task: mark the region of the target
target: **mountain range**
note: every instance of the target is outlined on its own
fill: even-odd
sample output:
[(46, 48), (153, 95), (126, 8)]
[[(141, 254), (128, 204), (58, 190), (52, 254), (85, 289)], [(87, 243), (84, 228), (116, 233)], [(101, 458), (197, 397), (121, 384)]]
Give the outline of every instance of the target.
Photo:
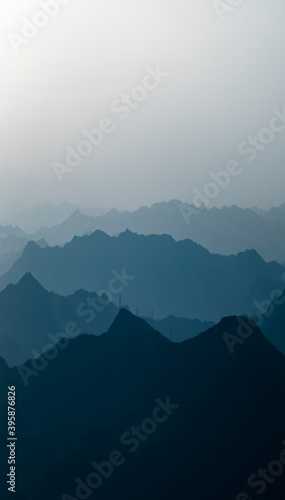
[(1, 291), (10, 283), (16, 283), (29, 271), (47, 290), (63, 295), (70, 295), (81, 289), (91, 292), (104, 290), (110, 295), (114, 285), (121, 293), (124, 300), (129, 306), (149, 311), (148, 317), (153, 309), (155, 319), (161, 319), (170, 315), (205, 321), (219, 321), (222, 316), (236, 314), (250, 313), (255, 300), (259, 301), (269, 297), (274, 289), (284, 289), (284, 284), (281, 279), (285, 269), (275, 262), (267, 263), (253, 250), (242, 253), (235, 256), (224, 256), (213, 254), (190, 240), (176, 242), (171, 236), (165, 235), (142, 236), (127, 231), (116, 237), (111, 237), (100, 231), (95, 231), (91, 236), (77, 237), (63, 247), (51, 247), (41, 248), (33, 242), (29, 242), (20, 258), (15, 262), (9, 271), (0, 278)]
[(7, 396), (15, 391), (16, 405), (8, 398), (8, 419), (16, 412), (16, 434), (7, 441), (7, 424), (0, 427), (0, 471), (5, 480), (0, 483), (1, 500), (7, 500), (8, 455), (16, 448), (16, 500), (86, 500), (90, 498), (128, 500), (189, 500), (253, 500), (261, 495), (263, 500), (284, 500), (285, 412), (285, 290), (284, 247), (285, 205), (267, 210), (226, 207), (219, 209), (196, 208), (174, 200), (129, 212), (107, 211), (64, 204), (55, 207), (44, 205), (26, 210), (16, 206), (6, 211), (0, 231), (0, 406), (1, 422), (7, 422)]
[[(108, 303), (102, 307), (96, 293), (91, 293), (80, 290), (69, 296), (65, 297), (45, 290), (29, 272), (15, 285), (11, 284), (0, 293), (0, 356), (11, 366), (23, 364), (32, 356), (37, 358), (52, 345), (58, 343), (60, 339), (66, 336), (71, 324), (77, 335), (81, 333), (99, 335), (108, 330), (119, 310), (117, 305), (112, 302)], [(213, 326), (212, 322), (203, 322), (170, 316), (160, 321), (152, 321), (151, 318), (146, 318), (149, 324), (153, 323), (154, 327), (167, 338), (171, 335), (173, 342), (181, 342), (193, 337)]]
[(49, 204), (51, 203), (40, 204), (28, 207), (20, 203), (11, 204), (4, 210), (0, 213), (0, 224), (6, 224), (14, 226), (18, 226), (26, 233), (30, 235), (38, 230), (42, 227), (51, 227), (62, 223), (75, 211), (79, 209), (83, 214), (97, 216), (102, 215), (109, 210), (97, 207), (78, 207), (77, 205), (66, 202), (61, 203), (56, 205)]
[(115, 235), (128, 230), (144, 235), (159, 234), (169, 234), (176, 240), (191, 239), (213, 253), (218, 253), (223, 255), (236, 254), (253, 248), (267, 261), (283, 262), (285, 257), (285, 216), (284, 206), (273, 208), (262, 216), (252, 209), (246, 209), (235, 206), (228, 207), (207, 209), (203, 207), (199, 209), (191, 205), (183, 204), (176, 199), (169, 202), (156, 203), (150, 207), (142, 207), (133, 212), (120, 212), (114, 209), (98, 217), (84, 215), (78, 210), (71, 214), (69, 218), (57, 226), (50, 228), (42, 228), (32, 236), (34, 240), (44, 238), (51, 245), (62, 245), (70, 241), (75, 235), (80, 236), (100, 229), (110, 235)]
[(91, 299), (96, 302), (98, 298), (95, 293), (90, 294), (82, 289), (69, 296), (65, 297), (47, 291), (35, 280), (31, 274), (26, 274), (16, 285), (10, 284), (0, 294), (0, 354), (7, 362), (11, 366), (22, 364), (31, 357), (38, 357), (46, 347), (57, 343), (60, 337), (64, 337), (70, 324), (75, 324), (73, 330), (79, 333), (87, 333), (99, 335), (108, 329), (115, 317), (118, 311), (117, 307), (112, 303), (108, 304), (98, 312), (91, 308), (93, 312), (92, 317), (79, 315), (77, 311), (83, 303), (85, 310), (90, 310), (85, 304)]
[[(284, 399), (284, 356), (271, 346), (258, 329), (241, 318), (229, 317), (194, 339), (178, 344), (171, 343), (142, 320), (122, 309), (107, 333), (97, 337), (93, 335), (81, 335), (71, 341), (47, 362), (44, 356), (37, 363), (29, 361), (22, 367), (9, 369), (4, 361), (0, 359), (1, 410), (6, 411), (6, 386), (12, 384), (17, 387), (17, 443), (18, 483), (17, 500), (67, 500), (95, 495), (97, 499), (141, 500), (147, 498), (159, 500), (196, 498), (200, 500), (240, 498), (254, 498), (263, 485), (263, 500), (281, 499), (284, 491), (284, 477), (276, 474), (270, 481), (258, 480), (258, 470), (278, 460), (284, 447), (285, 416)], [(241, 321), (250, 334), (244, 342), (235, 346), (235, 350), (231, 355), (224, 340), (224, 335), (239, 335)], [(108, 466), (109, 456), (120, 458), (120, 465)], [(1, 464), (4, 472), (6, 453), (2, 447)], [(3, 493), (2, 499), (7, 500), (7, 494)]]

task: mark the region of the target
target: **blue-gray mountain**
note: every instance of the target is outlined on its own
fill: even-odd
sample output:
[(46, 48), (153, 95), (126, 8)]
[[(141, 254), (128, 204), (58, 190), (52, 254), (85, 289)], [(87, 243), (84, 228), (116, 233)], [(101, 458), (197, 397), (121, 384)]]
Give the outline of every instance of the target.
[(198, 243), (212, 252), (225, 255), (234, 254), (250, 249), (254, 249), (267, 261), (275, 260), (280, 262), (285, 260), (285, 213), (284, 206), (272, 209), (262, 215), (253, 210), (240, 208), (236, 206), (210, 209), (197, 209), (193, 206), (185, 205), (175, 199), (169, 202), (156, 203), (151, 207), (142, 207), (134, 212), (120, 212), (113, 210), (101, 216), (96, 217), (84, 215), (78, 211), (74, 212), (66, 221), (56, 227), (42, 229), (33, 235), (33, 240), (44, 238), (51, 245), (64, 244), (72, 239), (74, 235), (80, 236), (99, 229), (110, 235), (114, 235), (127, 230), (146, 235), (155, 234), (167, 234), (172, 235), (174, 239), (179, 240), (189, 238)]
[(169, 315), (199, 319), (203, 321), (217, 321), (225, 315), (251, 313), (254, 308), (254, 301), (262, 301), (270, 296), (274, 289), (283, 289), (284, 268), (275, 262), (267, 263), (254, 251), (247, 251), (234, 256), (224, 256), (213, 254), (190, 240), (176, 242), (171, 236), (164, 235), (140, 236), (127, 231), (116, 237), (111, 237), (100, 231), (96, 231), (92, 235), (74, 239), (63, 247), (41, 248), (33, 242), (29, 243), (21, 257), (14, 263), (10, 271), (0, 278), (0, 289), (4, 289), (9, 283), (16, 283), (28, 271), (48, 290), (63, 295), (69, 295), (81, 289), (92, 291), (108, 290), (109, 284), (114, 282), (114, 275), (117, 280), (116, 288), (121, 291), (125, 304), (149, 311), (154, 310), (155, 319), (161, 319)]
[(0, 213), (0, 224), (8, 224), (14, 226), (18, 226), (26, 233), (30, 235), (42, 227), (52, 227), (65, 221), (78, 207), (83, 214), (97, 216), (102, 215), (109, 210), (95, 207), (79, 207), (75, 205), (67, 202), (63, 202), (57, 205), (47, 204), (40, 204), (29, 207), (19, 203), (10, 204), (5, 210)]

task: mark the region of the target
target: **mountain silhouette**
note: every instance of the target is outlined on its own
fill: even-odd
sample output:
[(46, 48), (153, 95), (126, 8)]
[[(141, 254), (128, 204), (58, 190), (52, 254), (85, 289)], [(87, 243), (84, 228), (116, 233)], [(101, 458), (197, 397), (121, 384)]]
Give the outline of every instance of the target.
[[(0, 292), (0, 355), (12, 366), (24, 363), (33, 354), (38, 357), (48, 345), (58, 342), (58, 337), (54, 340), (50, 334), (57, 336), (65, 336), (65, 329), (70, 322), (76, 323), (76, 330), (85, 333), (99, 335), (108, 330), (118, 312), (117, 306), (113, 303), (106, 304), (101, 308), (96, 294), (80, 290), (67, 297), (50, 292), (44, 289), (31, 273), (27, 273), (16, 285), (9, 285), (4, 291)], [(213, 323), (203, 323), (198, 320), (192, 320), (185, 318), (177, 318), (173, 316), (154, 323), (156, 329), (169, 339), (169, 328), (173, 329), (173, 341), (180, 342), (193, 337), (210, 327)], [(87, 303), (91, 299), (97, 301), (97, 310)], [(145, 319), (151, 324), (151, 318)]]
[(137, 307), (149, 311), (155, 308), (155, 318), (160, 319), (172, 315), (205, 321), (218, 321), (223, 316), (235, 314), (251, 313), (253, 300), (265, 300), (275, 288), (284, 287), (281, 279), (285, 269), (277, 263), (267, 263), (254, 251), (247, 251), (236, 256), (223, 256), (213, 254), (190, 240), (176, 242), (171, 236), (163, 235), (141, 236), (127, 231), (116, 237), (111, 237), (100, 231), (95, 231), (92, 235), (75, 238), (63, 247), (49, 247), (42, 249), (33, 242), (29, 242), (20, 258), (15, 262), (9, 272), (0, 278), (0, 289), (4, 289), (8, 284), (17, 282), (25, 273), (30, 272), (47, 290), (64, 295), (72, 294), (79, 289), (90, 291), (108, 290), (109, 284), (115, 284), (117, 290), (121, 291), (125, 303), (132, 307)]
[(273, 221), (277, 221), (285, 223), (285, 204), (284, 202), (281, 206), (277, 207), (273, 207), (263, 216), (267, 219), (265, 220)]
[(30, 235), (41, 229), (43, 227), (46, 229), (63, 223), (73, 212), (79, 208), (81, 212), (88, 215), (98, 216), (107, 212), (108, 210), (95, 207), (78, 207), (77, 205), (66, 202), (59, 203), (61, 204), (54, 205), (46, 203), (28, 207), (19, 203), (8, 206), (0, 215), (1, 222), (14, 226), (18, 226), (26, 233)]
[[(75, 331), (99, 335), (108, 329), (117, 313), (117, 307), (112, 303), (108, 304), (98, 312), (93, 309), (92, 321), (86, 322), (91, 316), (81, 316), (77, 313), (77, 309), (80, 304), (85, 304), (88, 298), (98, 299), (96, 295), (81, 290), (70, 296), (64, 297), (54, 293), (46, 291), (30, 273), (26, 273), (16, 285), (10, 285), (0, 293), (0, 355), (7, 361), (10, 366), (22, 364), (30, 357), (38, 357), (46, 346), (58, 342), (58, 336), (66, 335), (66, 329), (71, 322), (76, 323)], [(56, 335), (54, 341), (50, 334)]]
[(114, 209), (101, 216), (95, 217), (89, 217), (77, 211), (65, 221), (56, 227), (40, 230), (34, 235), (33, 239), (45, 238), (50, 245), (64, 244), (70, 241), (75, 235), (80, 236), (100, 229), (110, 235), (114, 235), (128, 230), (144, 235), (169, 233), (175, 240), (191, 239), (206, 248), (213, 253), (218, 253), (223, 255), (236, 254), (253, 248), (267, 261), (275, 260), (283, 263), (285, 254), (285, 220), (283, 207), (272, 209), (263, 216), (252, 209), (246, 209), (235, 206), (207, 209), (203, 207), (198, 209), (192, 205), (182, 204), (178, 199), (167, 202), (156, 203), (149, 207), (142, 207), (133, 212), (119, 212)]
[[(197, 498), (203, 500), (236, 498), (241, 491), (254, 495), (257, 489), (250, 489), (246, 481), (255, 471), (277, 459), (284, 448), (284, 356), (271, 346), (258, 329), (242, 318), (229, 317), (194, 339), (178, 344), (169, 342), (142, 320), (133, 316), (129, 311), (121, 310), (108, 332), (100, 337), (82, 335), (74, 339), (35, 376), (31, 376), (26, 386), (18, 369), (9, 369), (1, 360), (0, 369), (9, 380), (17, 386), (18, 435), (19, 441), (18, 470), (18, 500), (50, 500), (76, 498), (76, 477), (85, 483), (88, 476), (94, 470), (91, 465), (95, 460), (98, 464), (107, 459), (111, 451), (119, 449), (126, 462), (96, 491), (96, 498), (138, 499), (149, 498), (154, 500)], [(168, 418), (150, 434), (143, 434), (144, 440), (122, 441), (121, 437), (152, 416), (158, 401)], [(284, 490), (284, 479), (281, 475), (265, 487), (264, 500), (279, 500)], [(234, 352), (230, 353), (224, 339), (225, 332), (236, 336), (242, 323), (243, 329), (251, 332), (243, 342), (236, 345)], [(0, 411), (6, 411), (5, 398)], [(23, 368), (33, 367), (29, 361)]]
[(90, 215), (82, 214), (77, 208), (67, 219), (60, 224), (56, 226), (49, 228), (42, 228), (36, 232), (33, 236), (34, 240), (38, 239), (42, 237), (46, 239), (51, 245), (62, 245), (72, 240), (74, 236), (81, 236), (89, 232), (94, 225), (95, 217)]
[(152, 320), (146, 317), (144, 318), (149, 324), (153, 324), (153, 327), (165, 336), (165, 337), (174, 342), (182, 342), (196, 336), (200, 333), (207, 330), (213, 326), (214, 326), (214, 322), (202, 322), (198, 320), (191, 320), (187, 318), (178, 318), (172, 315), (160, 320)]
[[(9, 271), (13, 264), (20, 256), (24, 250), (26, 245), (29, 240), (27, 235), (23, 236), (19, 236), (16, 228), (12, 228), (12, 233), (16, 229), (16, 234), (4, 234), (0, 235), (0, 276)], [(36, 240), (37, 245), (43, 248), (48, 245), (44, 239)], [(19, 229), (19, 234), (23, 234), (22, 233)]]
[(279, 299), (279, 305), (271, 303), (269, 310), (262, 318), (262, 322), (261, 329), (265, 336), (269, 339), (271, 343), (275, 346), (285, 355), (285, 290), (282, 295)]

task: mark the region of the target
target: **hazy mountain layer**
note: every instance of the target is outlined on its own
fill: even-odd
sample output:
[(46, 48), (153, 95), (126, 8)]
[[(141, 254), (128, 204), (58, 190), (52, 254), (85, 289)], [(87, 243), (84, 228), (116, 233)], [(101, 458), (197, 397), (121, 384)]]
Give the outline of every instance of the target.
[(4, 289), (9, 283), (16, 283), (25, 273), (30, 272), (48, 290), (64, 295), (69, 295), (82, 288), (90, 292), (104, 290), (111, 296), (121, 293), (124, 301), (132, 308), (149, 311), (154, 310), (154, 319), (161, 319), (170, 315), (206, 321), (217, 321), (224, 315), (248, 313), (252, 312), (254, 301), (267, 299), (275, 288), (283, 289), (284, 285), (281, 279), (284, 273), (284, 268), (276, 263), (267, 263), (254, 251), (249, 251), (233, 256), (214, 255), (190, 240), (176, 242), (168, 235), (139, 236), (128, 231), (117, 237), (111, 237), (97, 230), (93, 235), (74, 239), (62, 248), (58, 247), (41, 249), (33, 241), (28, 244), (22, 256), (13, 265), (10, 271), (0, 278), (0, 288)]
[(156, 203), (150, 207), (142, 207), (134, 212), (120, 212), (113, 210), (99, 217), (86, 216), (78, 211), (74, 212), (68, 219), (58, 226), (48, 229), (42, 229), (33, 235), (33, 239), (45, 238), (50, 245), (64, 244), (72, 239), (75, 234), (79, 236), (99, 229), (110, 235), (114, 235), (127, 230), (147, 235), (154, 234), (168, 234), (177, 240), (189, 238), (205, 247), (211, 252), (225, 255), (234, 254), (250, 249), (255, 249), (266, 261), (275, 260), (279, 262), (284, 261), (285, 255), (285, 222), (284, 211), (282, 207), (273, 209), (263, 216), (250, 209), (244, 209), (237, 206), (207, 209), (198, 209), (192, 206), (183, 204), (175, 199), (169, 202)]

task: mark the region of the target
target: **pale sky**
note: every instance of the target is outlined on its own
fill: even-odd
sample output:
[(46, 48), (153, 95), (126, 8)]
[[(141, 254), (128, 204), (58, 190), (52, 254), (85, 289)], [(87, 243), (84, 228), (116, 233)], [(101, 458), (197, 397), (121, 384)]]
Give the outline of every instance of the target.
[[(79, 204), (132, 209), (158, 201), (178, 198), (185, 202), (192, 202), (194, 188), (202, 189), (210, 181), (209, 172), (224, 170), (229, 160), (239, 160), (243, 173), (231, 179), (230, 185), (211, 201), (212, 205), (234, 204), (267, 207), (284, 203), (285, 167), (285, 131), (276, 134), (250, 164), (236, 149), (250, 135), (255, 136), (272, 122), (273, 108), (285, 112), (285, 1), (278, 0), (245, 0), (221, 21), (214, 7), (214, 0), (71, 0), (60, 6), (57, 13), (25, 43), (19, 42), (17, 54), (8, 37), (12, 33), (21, 35), (24, 17), (31, 21), (36, 13), (42, 10), (37, 0), (0, 0), (0, 34), (1, 94), (0, 125), (1, 149), (0, 184), (0, 209), (10, 202), (36, 203), (50, 201), (57, 203), (64, 200)], [(75, 148), (83, 138), (82, 129), (95, 129), (104, 117), (112, 120), (114, 130), (104, 137), (102, 144), (93, 150), (72, 173), (65, 173), (60, 184), (50, 164), (56, 161), (65, 163), (66, 145)], [(158, 65), (169, 74), (130, 114), (124, 121), (111, 108), (112, 102), (141, 84), (147, 72), (146, 67)]]

